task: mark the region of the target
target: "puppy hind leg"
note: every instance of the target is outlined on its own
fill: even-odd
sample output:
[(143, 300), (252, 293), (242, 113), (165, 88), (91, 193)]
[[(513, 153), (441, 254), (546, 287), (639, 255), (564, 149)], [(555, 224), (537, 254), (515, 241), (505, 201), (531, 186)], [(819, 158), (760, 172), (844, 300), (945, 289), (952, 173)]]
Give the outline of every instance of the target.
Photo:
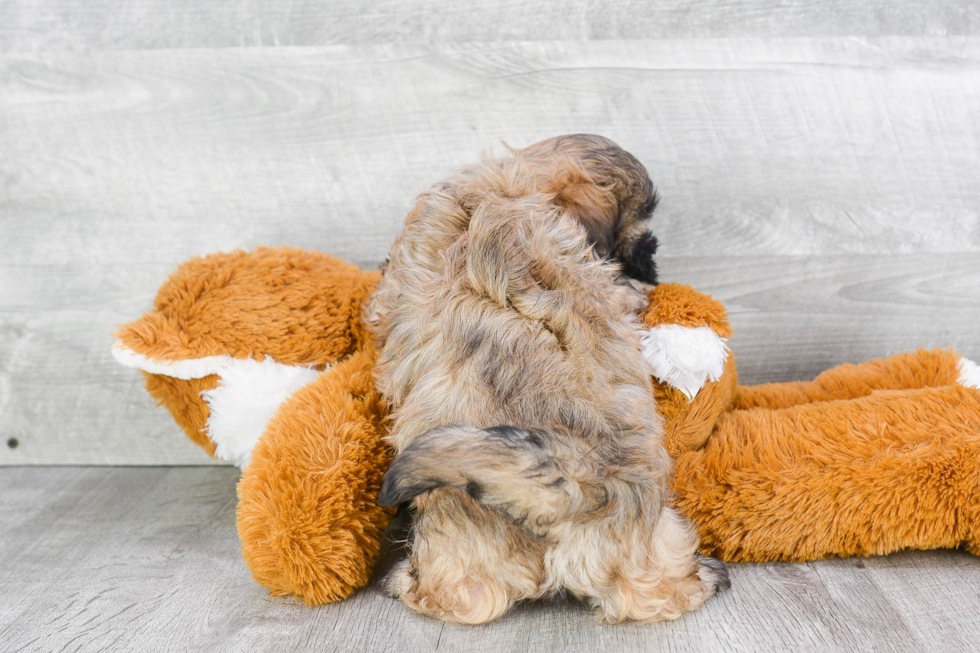
[(492, 578), (471, 576), (456, 582), (442, 584), (430, 580), (420, 581), (419, 576), (428, 574), (413, 568), (407, 559), (395, 566), (385, 581), (384, 589), (389, 596), (400, 599), (410, 609), (441, 620), (467, 624), (480, 624), (495, 620), (504, 614), (513, 603), (502, 583)]
[(388, 571), (381, 582), (381, 588), (384, 594), (391, 598), (400, 599), (408, 593), (416, 583), (416, 572), (407, 557), (394, 564)]
[(383, 581), (382, 589), (389, 597), (399, 599), (410, 609), (439, 619), (461, 623), (476, 624), (491, 621), (503, 615), (512, 603), (502, 583), (490, 578), (475, 577), (468, 574), (465, 578), (457, 578), (437, 580), (431, 577), (437, 570), (425, 569), (421, 572), (412, 563), (411, 559), (403, 559), (393, 566)]
[(501, 617), (516, 600), (538, 596), (542, 577), (542, 546), (510, 523), (498, 512), (484, 508), (468, 497), (453, 490), (436, 490), (417, 500), (419, 507), (409, 557), (395, 565), (383, 581), (383, 589), (388, 595), (400, 599), (408, 608), (438, 619), (467, 624), (485, 623)]
[(591, 600), (602, 622), (617, 623), (626, 621), (649, 622), (675, 619), (685, 612), (695, 610), (719, 590), (727, 589), (730, 585), (727, 569), (722, 562), (696, 554), (697, 534), (690, 522), (671, 509), (664, 507), (652, 536), (637, 529), (630, 538), (624, 538), (620, 558), (616, 561), (610, 583)]

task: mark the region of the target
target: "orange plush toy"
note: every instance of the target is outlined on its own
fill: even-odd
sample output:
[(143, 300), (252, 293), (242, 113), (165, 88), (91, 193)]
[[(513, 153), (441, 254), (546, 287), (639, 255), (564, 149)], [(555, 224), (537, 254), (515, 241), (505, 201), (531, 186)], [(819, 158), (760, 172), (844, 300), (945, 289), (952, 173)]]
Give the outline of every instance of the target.
[(120, 363), (143, 370), (150, 394), (166, 407), (191, 439), (215, 457), (242, 467), (237, 520), (243, 555), (256, 580), (277, 594), (292, 594), (318, 604), (343, 599), (368, 582), (391, 513), (374, 502), (391, 455), (383, 441), (385, 409), (373, 385), (374, 350), (358, 316), (362, 300), (372, 292), (380, 276), (325, 255), (284, 248), (220, 254), (190, 260), (179, 267), (159, 291), (152, 311), (119, 329), (113, 354)]
[[(811, 382), (738, 387), (734, 360), (726, 345), (731, 330), (722, 304), (685, 286), (664, 283), (651, 291), (641, 341), (654, 377), (653, 387), (666, 428), (666, 445), (675, 458), (675, 504), (699, 525), (703, 551), (730, 561), (809, 560), (833, 556), (885, 553), (899, 549), (965, 546), (980, 554), (980, 368), (950, 351), (926, 351), (832, 369)], [(120, 329), (113, 352), (119, 362), (144, 371), (149, 392), (168, 409), (190, 438), (212, 455), (243, 467), (239, 487), (238, 525), (244, 559), (258, 582), (280, 595), (291, 594), (315, 604), (343, 599), (368, 582), (391, 513), (374, 503), (390, 456), (384, 441), (386, 409), (372, 382), (375, 352), (360, 317), (361, 302), (373, 291), (379, 276), (325, 255), (291, 249), (263, 249), (193, 259), (179, 267), (159, 292), (152, 311)]]
[[(813, 381), (740, 386), (731, 353), (717, 354), (731, 330), (722, 304), (685, 286), (664, 283), (651, 292), (651, 304), (642, 317), (648, 329), (645, 352), (655, 367), (654, 392), (666, 424), (666, 446), (675, 460), (674, 488), (677, 507), (699, 526), (702, 552), (729, 561), (805, 561), (837, 556), (882, 554), (899, 550), (965, 547), (980, 555), (980, 367), (950, 350), (922, 350), (858, 364), (845, 364), (822, 373)], [(700, 374), (692, 382), (686, 369)]]

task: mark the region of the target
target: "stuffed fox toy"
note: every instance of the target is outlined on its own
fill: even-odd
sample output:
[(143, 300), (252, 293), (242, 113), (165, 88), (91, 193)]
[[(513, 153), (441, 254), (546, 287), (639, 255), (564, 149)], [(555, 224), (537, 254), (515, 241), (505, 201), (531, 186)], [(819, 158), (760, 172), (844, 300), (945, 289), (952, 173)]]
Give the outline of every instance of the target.
[[(812, 560), (832, 556), (881, 554), (906, 548), (964, 547), (980, 554), (980, 367), (950, 350), (921, 351), (829, 370), (810, 382), (739, 386), (734, 358), (726, 345), (732, 331), (721, 303), (679, 284), (661, 284), (650, 292), (650, 305), (642, 314), (642, 347), (653, 373), (653, 391), (665, 424), (665, 443), (675, 460), (675, 505), (699, 526), (702, 552), (730, 561)], [(143, 370), (149, 392), (168, 409), (190, 438), (213, 456), (241, 466), (237, 520), (244, 558), (257, 581), (278, 595), (294, 595), (313, 605), (340, 600), (368, 583), (391, 512), (375, 503), (390, 456), (385, 440), (387, 407), (373, 386), (374, 347), (361, 319), (361, 305), (381, 277), (323, 254), (283, 248), (197, 257), (180, 266), (159, 292), (152, 311), (119, 329), (113, 352), (119, 363)]]

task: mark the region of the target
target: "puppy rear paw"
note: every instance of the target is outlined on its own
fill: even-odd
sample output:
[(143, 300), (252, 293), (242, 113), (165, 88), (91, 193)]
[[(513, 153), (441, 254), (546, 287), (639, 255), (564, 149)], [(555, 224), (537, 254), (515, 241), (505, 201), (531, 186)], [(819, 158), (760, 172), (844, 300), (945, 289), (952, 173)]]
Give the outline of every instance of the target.
[(407, 558), (395, 563), (381, 582), (381, 589), (384, 594), (391, 598), (401, 599), (410, 588), (415, 579), (416, 573)]
[(707, 585), (713, 587), (715, 592), (727, 590), (731, 588), (731, 583), (728, 569), (725, 563), (720, 560), (698, 554), (697, 556), (698, 568), (698, 576), (701, 581)]

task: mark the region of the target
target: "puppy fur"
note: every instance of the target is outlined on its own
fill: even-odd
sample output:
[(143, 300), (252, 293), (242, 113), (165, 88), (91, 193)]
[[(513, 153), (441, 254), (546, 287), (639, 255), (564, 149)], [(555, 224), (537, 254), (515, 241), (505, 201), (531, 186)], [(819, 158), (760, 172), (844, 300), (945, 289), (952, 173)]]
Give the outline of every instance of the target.
[(576, 135), (555, 138), (466, 168), (420, 196), (394, 246), (366, 316), (379, 344), (378, 387), (393, 409), (390, 436), (397, 455), (385, 478), (380, 501), (391, 504), (412, 500), (417, 511), (407, 559), (396, 565), (385, 580), (387, 591), (413, 609), (441, 619), (478, 624), (499, 617), (517, 600), (569, 593), (588, 602), (604, 622), (669, 620), (698, 607), (728, 581), (723, 564), (696, 556), (698, 540), (694, 526), (666, 505), (671, 461), (662, 445), (663, 425), (655, 410), (649, 369), (639, 350), (637, 313), (645, 299), (631, 276), (654, 282), (653, 239), (646, 226), (657, 199), (643, 165), (612, 142), (599, 136)]

